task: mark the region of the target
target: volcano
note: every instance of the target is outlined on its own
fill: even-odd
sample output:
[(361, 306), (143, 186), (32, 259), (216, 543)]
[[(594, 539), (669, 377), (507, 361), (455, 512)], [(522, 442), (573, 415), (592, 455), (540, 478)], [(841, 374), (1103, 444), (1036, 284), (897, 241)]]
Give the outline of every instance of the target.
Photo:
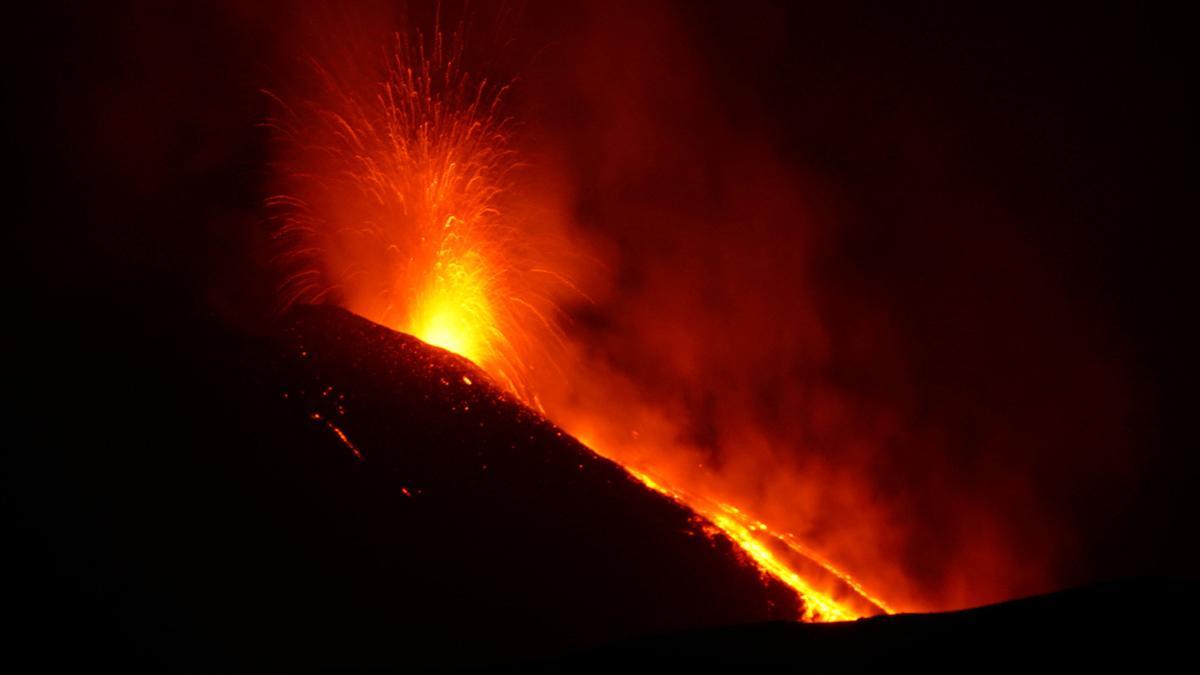
[(877, 7), (770, 2), (458, 2), (454, 0), (383, 0), (357, 3), (200, 3), (187, 7), (123, 3), (23, 6), (10, 18), (16, 185), (5, 230), (4, 460), (5, 655), (47, 670), (375, 670), (488, 665), (837, 670), (1042, 665), (1172, 665), (1185, 660), (1196, 606), (1195, 342), (1179, 300), (1194, 283), (1187, 226), (1194, 208), (1186, 22), (1161, 8)]
[[(148, 336), (135, 361), (120, 369), (46, 387), (30, 382), (22, 415), (55, 453), (28, 452), (12, 492), (22, 508), (37, 509), (53, 524), (36, 547), (72, 564), (64, 572), (91, 596), (63, 600), (96, 613), (78, 634), (96, 636), (98, 648), (170, 662), (186, 654), (189, 661), (278, 667), (490, 662), (550, 655), (626, 637), (800, 616), (803, 607), (792, 589), (765, 575), (687, 509), (641, 484), (509, 396), (467, 360), (334, 307), (300, 307), (266, 335), (247, 337), (202, 319), (177, 332)], [(67, 425), (56, 420), (70, 409), (84, 411)], [(61, 618), (51, 612), (52, 633), (63, 633)]]

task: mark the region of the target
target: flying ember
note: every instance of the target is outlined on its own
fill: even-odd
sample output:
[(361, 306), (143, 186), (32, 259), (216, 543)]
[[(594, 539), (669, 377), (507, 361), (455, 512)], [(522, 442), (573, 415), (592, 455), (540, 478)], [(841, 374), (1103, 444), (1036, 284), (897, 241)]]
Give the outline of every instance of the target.
[(790, 586), (804, 599), (804, 621), (844, 620), (892, 611), (889, 606), (791, 534), (776, 530), (703, 486), (685, 484), (686, 476), (668, 470), (670, 448), (642, 447), (634, 454), (587, 432), (620, 424), (601, 410), (579, 412), (547, 401), (545, 371), (554, 371), (570, 390), (572, 372), (553, 359), (564, 343), (559, 297), (583, 295), (553, 252), (559, 244), (539, 241), (505, 207), (519, 197), (514, 176), (522, 165), (511, 141), (512, 123), (502, 112), (507, 89), (465, 71), (461, 38), (434, 33), (431, 40), (399, 38), (386, 64), (360, 63), (345, 69), (313, 65), (317, 89), (307, 100), (277, 99), (281, 113), (270, 122), (288, 148), (281, 166), (285, 191), (269, 200), (276, 218), (281, 264), (289, 271), (284, 290), (285, 304), (335, 302), (360, 315), (472, 360), (515, 396), (626, 469), (632, 478), (696, 512), (709, 535), (729, 537), (753, 565)]

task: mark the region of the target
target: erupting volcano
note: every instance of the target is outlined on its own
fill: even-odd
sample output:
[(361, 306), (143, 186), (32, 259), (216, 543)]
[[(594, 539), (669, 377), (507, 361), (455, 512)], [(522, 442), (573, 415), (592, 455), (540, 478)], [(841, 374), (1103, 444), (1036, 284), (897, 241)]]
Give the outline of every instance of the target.
[(248, 671), (524, 666), (854, 670), (1103, 665), (1185, 662), (1196, 609), (1193, 337), (1185, 310), (1193, 249), (1169, 225), (1190, 222), (1192, 124), (1180, 20), (1130, 4), (1077, 9), (682, 0), (380, 0), (265, 3), (223, 1), (168, 6), (145, 2), (34, 6), (11, 22), (17, 139), (14, 224), (5, 231), (7, 447), (2, 483), (12, 619), (6, 651), (44, 668)]
[(313, 202), (285, 195), (269, 199), (269, 206), (285, 210), (278, 236), (295, 246), (283, 256), (301, 267), (285, 284), (286, 303), (316, 302), (332, 293), (352, 311), (462, 355), (482, 365), (516, 392), (523, 377), (522, 350), (529, 350), (530, 319), (549, 325), (527, 285), (527, 278), (541, 271), (523, 264), (512, 241), (522, 234), (505, 220), (497, 202), (518, 162), (506, 143), (507, 123), (498, 116), (504, 90), (461, 71), (461, 46), (446, 47), (439, 32), (428, 47), (420, 37), (414, 47), (401, 37), (382, 84), (344, 81), (315, 65), (323, 84), (322, 99), (305, 105), (328, 107), (300, 111), (308, 123), (285, 117), (275, 125), (318, 162), (305, 177), (318, 189)]
[[(285, 144), (284, 192), (267, 201), (276, 212), (282, 264), (290, 271), (284, 287), (285, 306), (334, 301), (362, 316), (470, 359), (520, 400), (577, 434), (588, 428), (620, 429), (620, 420), (604, 420), (605, 410), (557, 417), (556, 400), (538, 395), (542, 369), (567, 380), (598, 376), (563, 360), (563, 316), (555, 301), (570, 294), (586, 297), (564, 267), (566, 241), (522, 228), (505, 209), (505, 203), (522, 199), (515, 176), (522, 164), (508, 137), (515, 123), (503, 116), (505, 88), (464, 70), (461, 37), (435, 32), (431, 39), (398, 37), (386, 65), (365, 63), (357, 75), (338, 74), (319, 64), (312, 65), (319, 92), (313, 99), (294, 103), (277, 97), (282, 113), (271, 122)], [(886, 603), (792, 534), (775, 530), (750, 513), (719, 498), (704, 495), (707, 488), (670, 480), (671, 447), (641, 447), (637, 461), (616, 449), (589, 442), (592, 450), (618, 463), (645, 486), (695, 511), (711, 534), (730, 538), (756, 567), (791, 587), (802, 598), (804, 621), (837, 621), (894, 611)], [(382, 76), (363, 77), (362, 70)]]

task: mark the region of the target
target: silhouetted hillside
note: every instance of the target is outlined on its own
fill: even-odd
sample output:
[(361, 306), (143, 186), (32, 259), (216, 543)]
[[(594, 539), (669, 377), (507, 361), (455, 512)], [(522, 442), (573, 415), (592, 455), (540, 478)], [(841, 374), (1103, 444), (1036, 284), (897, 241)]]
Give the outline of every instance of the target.
[(129, 355), (97, 359), (96, 369), (23, 382), (11, 430), (28, 445), (10, 460), (8, 493), (28, 541), (16, 549), (23, 567), (22, 598), (29, 608), (26, 627), (50, 659), (203, 666), (322, 667), (484, 662), (544, 656), (627, 637), (796, 616), (799, 609), (791, 592), (741, 561), (726, 541), (704, 535), (685, 509), (645, 488), (491, 385), (473, 364), (333, 307), (297, 310), (276, 335), (249, 338), (202, 319), (173, 325), (158, 335), (152, 325)]

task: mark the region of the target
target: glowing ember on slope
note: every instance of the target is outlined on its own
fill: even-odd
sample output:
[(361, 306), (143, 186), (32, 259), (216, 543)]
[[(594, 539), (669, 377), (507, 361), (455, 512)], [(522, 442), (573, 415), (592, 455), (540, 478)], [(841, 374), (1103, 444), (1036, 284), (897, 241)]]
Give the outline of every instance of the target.
[[(282, 259), (293, 271), (284, 288), (288, 303), (337, 301), (358, 314), (468, 358), (521, 399), (576, 435), (590, 422), (543, 406), (528, 377), (535, 363), (554, 363), (545, 354), (562, 339), (556, 325), (556, 297), (575, 290), (565, 273), (502, 216), (501, 207), (517, 163), (510, 146), (505, 122), (496, 116), (504, 89), (492, 87), (461, 70), (462, 43), (449, 47), (438, 33), (428, 54), (421, 39), (415, 47), (401, 39), (392, 62), (378, 79), (362, 73), (358, 82), (318, 69), (323, 88), (316, 102), (292, 108), (272, 125), (288, 138), (293, 156), (284, 164), (291, 191), (268, 200), (281, 214), (278, 236), (285, 248)], [(804, 599), (806, 621), (843, 620), (892, 611), (849, 576), (796, 542), (729, 504), (671, 484), (652, 460), (630, 461), (619, 449), (584, 441), (594, 451), (618, 463), (644, 485), (693, 510), (717, 532), (735, 542), (750, 563), (794, 589)], [(361, 457), (339, 430), (329, 427)], [(586, 414), (603, 421), (605, 410)], [(671, 450), (658, 449), (665, 461)]]

